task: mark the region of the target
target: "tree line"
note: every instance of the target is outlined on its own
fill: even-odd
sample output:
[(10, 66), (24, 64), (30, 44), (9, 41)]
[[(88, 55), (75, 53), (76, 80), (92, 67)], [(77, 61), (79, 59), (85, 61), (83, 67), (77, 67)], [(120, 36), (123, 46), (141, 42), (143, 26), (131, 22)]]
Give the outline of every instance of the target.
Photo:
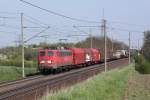
[[(38, 50), (41, 49), (59, 49), (61, 47), (69, 48), (69, 47), (86, 48), (90, 48), (91, 46), (91, 38), (92, 40), (92, 48), (94, 48), (99, 49), (103, 57), (104, 47), (104, 37), (89, 37), (84, 40), (76, 43), (52, 43), (45, 43), (43, 42), (38, 44), (31, 44), (26, 46), (25, 49), (25, 66), (28, 67), (36, 66), (37, 62)], [(21, 50), (22, 48), (20, 44), (19, 46), (15, 47), (9, 47), (1, 48), (0, 50), (0, 54), (2, 55), (6, 55), (7, 57), (7, 59), (0, 58), (0, 65), (10, 66), (11, 65), (20, 67), (21, 65)], [(108, 36), (107, 38), (107, 47), (108, 53), (111, 53), (116, 51), (117, 50), (124, 49), (128, 49), (128, 45), (125, 44), (125, 43), (117, 41), (112, 41)]]
[(135, 69), (141, 73), (146, 74), (150, 74), (150, 31), (146, 31), (145, 33), (144, 31), (144, 37), (143, 42), (144, 42), (140, 52), (141, 52), (140, 55), (138, 54), (139, 55), (135, 55)]

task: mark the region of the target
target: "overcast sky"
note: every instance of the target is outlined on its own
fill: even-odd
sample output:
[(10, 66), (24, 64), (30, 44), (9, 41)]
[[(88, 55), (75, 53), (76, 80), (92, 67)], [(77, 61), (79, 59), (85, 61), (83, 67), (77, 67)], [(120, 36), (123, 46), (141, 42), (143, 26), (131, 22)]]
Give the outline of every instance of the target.
[[(43, 8), (75, 18), (80, 19), (92, 21), (101, 22), (102, 16), (102, 10), (104, 7), (104, 14), (105, 18), (107, 21), (107, 32), (109, 37), (113, 37), (113, 39), (123, 41), (127, 43), (128, 43), (128, 31), (121, 31), (124, 30), (130, 30), (132, 33), (131, 38), (132, 36), (132, 46), (137, 46), (137, 41), (139, 38), (142, 43), (142, 34), (139, 32), (143, 32), (144, 30), (148, 30), (150, 26), (150, 5), (150, 1), (148, 0), (25, 0), (27, 1)], [(102, 24), (96, 23), (90, 23), (74, 21), (54, 15), (49, 13), (20, 2), (20, 0), (1, 0), (0, 3), (0, 17), (9, 17), (8, 19), (6, 18), (0, 18), (0, 47), (5, 46), (11, 45), (15, 45), (14, 41), (18, 39), (18, 35), (20, 34), (20, 17), (19, 13), (23, 12), (24, 14), (24, 25), (27, 26), (32, 26), (36, 27), (41, 26), (41, 23), (48, 26), (52, 27), (43, 34), (49, 35), (48, 42), (56, 42), (61, 38), (67, 38), (66, 36), (69, 34), (82, 34), (82, 32), (77, 32), (77, 30), (72, 27), (73, 25), (80, 26), (84, 25), (89, 26), (99, 26)], [(43, 28), (37, 29), (29, 28), (31, 29), (24, 29), (25, 34), (25, 38), (27, 39), (37, 33), (35, 32), (39, 32), (44, 29)], [(90, 28), (81, 28), (79, 29), (83, 30), (88, 33), (90, 29), (92, 33), (93, 36), (101, 35), (100, 28), (101, 27)], [(86, 37), (73, 37), (70, 39), (68, 39), (68, 42), (78, 41), (83, 39)], [(36, 38), (28, 42), (31, 43), (37, 43), (40, 41), (44, 41), (44, 39), (42, 38)], [(39, 20), (40, 22), (34, 20), (30, 18), (29, 17), (29, 16)], [(8, 12), (10, 13), (5, 13)], [(134, 25), (129, 25), (132, 24)]]

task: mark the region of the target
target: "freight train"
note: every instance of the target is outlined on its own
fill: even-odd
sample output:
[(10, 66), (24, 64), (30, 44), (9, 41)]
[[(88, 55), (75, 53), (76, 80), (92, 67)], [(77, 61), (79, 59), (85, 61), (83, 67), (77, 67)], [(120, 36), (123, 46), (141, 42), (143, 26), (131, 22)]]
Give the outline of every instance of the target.
[[(92, 48), (66, 48), (68, 49), (60, 50), (48, 50), (50, 49), (40, 50), (38, 52), (38, 69), (41, 73), (45, 73), (53, 71), (65, 69), (70, 68), (77, 68), (90, 65), (99, 63), (100, 62), (103, 60), (101, 56), (101, 52), (99, 50)], [(106, 57), (109, 59), (113, 59), (113, 56), (108, 56), (110, 57)]]
[(127, 50), (117, 50), (117, 51), (113, 53), (113, 58), (115, 59), (124, 58), (129, 56), (129, 54)]

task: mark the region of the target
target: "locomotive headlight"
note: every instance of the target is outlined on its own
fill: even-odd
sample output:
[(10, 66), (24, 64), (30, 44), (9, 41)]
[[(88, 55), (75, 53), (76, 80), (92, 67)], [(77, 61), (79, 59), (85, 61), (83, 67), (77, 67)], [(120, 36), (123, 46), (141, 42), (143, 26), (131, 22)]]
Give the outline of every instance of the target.
[(46, 62), (50, 64), (53, 62), (50, 60), (48, 61)]
[(46, 62), (44, 61), (43, 59), (40, 63), (42, 64)]

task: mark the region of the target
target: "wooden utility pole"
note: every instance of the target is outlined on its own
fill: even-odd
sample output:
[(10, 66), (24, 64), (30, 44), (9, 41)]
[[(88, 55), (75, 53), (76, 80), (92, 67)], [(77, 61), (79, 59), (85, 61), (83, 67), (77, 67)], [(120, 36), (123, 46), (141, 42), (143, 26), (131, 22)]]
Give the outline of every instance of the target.
[(102, 34), (104, 34), (104, 62), (105, 68), (105, 72), (107, 72), (107, 39), (106, 26), (106, 20), (104, 18), (104, 10), (103, 8), (103, 13), (102, 26), (101, 25), (102, 30)]
[(112, 54), (114, 51), (114, 40), (112, 35)]
[(104, 30), (103, 28), (104, 34), (104, 42), (105, 44), (104, 43), (105, 53), (105, 72), (107, 72), (107, 39), (106, 26), (106, 21), (107, 20), (103, 19), (104, 27), (103, 26)]
[(89, 30), (90, 42), (90, 46), (92, 49), (93, 45), (93, 41), (91, 29)]
[(140, 39), (138, 39), (138, 57), (140, 54)]
[(24, 78), (25, 77), (24, 64), (24, 35), (23, 28), (24, 30), (23, 21), (23, 13), (21, 13), (21, 37), (22, 43), (21, 41), (22, 45), (22, 77)]
[(129, 66), (131, 62), (131, 33), (129, 31)]

